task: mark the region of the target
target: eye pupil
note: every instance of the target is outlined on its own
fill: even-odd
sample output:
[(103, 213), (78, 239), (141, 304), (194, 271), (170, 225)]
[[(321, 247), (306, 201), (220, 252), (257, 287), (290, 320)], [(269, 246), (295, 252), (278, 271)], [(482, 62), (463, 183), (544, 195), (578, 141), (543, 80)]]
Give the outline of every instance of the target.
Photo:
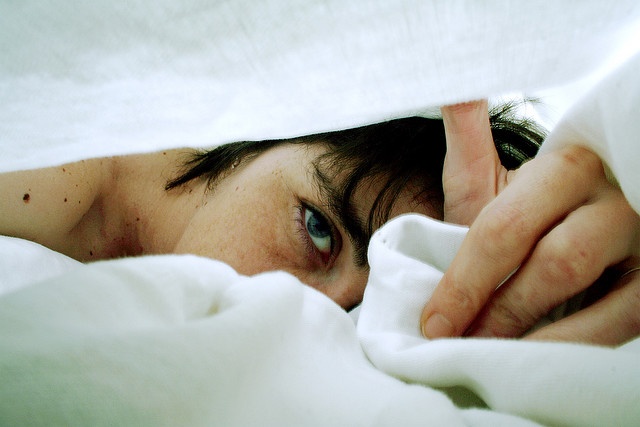
[(313, 212), (307, 209), (307, 229), (310, 235), (317, 238), (322, 238), (330, 236), (331, 232), (330, 228), (326, 221), (321, 217)]

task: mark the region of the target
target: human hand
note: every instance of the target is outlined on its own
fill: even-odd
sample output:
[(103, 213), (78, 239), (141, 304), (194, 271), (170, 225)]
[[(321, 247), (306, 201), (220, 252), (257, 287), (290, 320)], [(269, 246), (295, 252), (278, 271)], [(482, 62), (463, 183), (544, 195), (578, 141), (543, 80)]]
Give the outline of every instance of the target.
[[(553, 308), (591, 286), (607, 268), (625, 261), (627, 269), (631, 268), (640, 243), (640, 220), (620, 191), (606, 179), (601, 162), (597, 156), (584, 148), (573, 146), (533, 159), (514, 172), (507, 172), (500, 164), (490, 132), (486, 100), (447, 107), (442, 109), (447, 135), (447, 156), (443, 178), (445, 194), (445, 221), (471, 225), (466, 239), (423, 312), (421, 323), (424, 336), (432, 338), (467, 335), (479, 336), (519, 337)], [(528, 338), (576, 341), (615, 345), (640, 334), (640, 274), (632, 273), (620, 278), (612, 290), (594, 304), (564, 319), (532, 333)]]

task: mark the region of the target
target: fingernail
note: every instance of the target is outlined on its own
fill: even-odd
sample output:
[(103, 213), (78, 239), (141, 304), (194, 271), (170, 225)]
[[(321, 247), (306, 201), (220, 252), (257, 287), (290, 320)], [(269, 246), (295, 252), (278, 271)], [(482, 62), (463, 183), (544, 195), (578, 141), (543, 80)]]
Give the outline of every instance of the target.
[(422, 334), (427, 338), (433, 339), (437, 338), (450, 337), (454, 335), (454, 328), (451, 322), (444, 316), (439, 313), (433, 313), (422, 326)]

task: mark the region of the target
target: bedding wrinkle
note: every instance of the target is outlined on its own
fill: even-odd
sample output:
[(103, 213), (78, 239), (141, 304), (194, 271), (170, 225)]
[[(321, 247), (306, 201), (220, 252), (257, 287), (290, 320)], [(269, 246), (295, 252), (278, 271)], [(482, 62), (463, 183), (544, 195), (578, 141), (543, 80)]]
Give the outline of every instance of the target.
[[(338, 304), (287, 272), (256, 273), (248, 263), (276, 243), (273, 239), (253, 255), (247, 249), (257, 237), (211, 216), (216, 191), (207, 192), (203, 182), (165, 192), (164, 187), (190, 151), (181, 147), (213, 148), (231, 142), (289, 138), (370, 124), (413, 115), (431, 115), (439, 106), (495, 96), (542, 97), (535, 115), (547, 108), (554, 126), (540, 153), (572, 143), (585, 144), (600, 157), (636, 212), (640, 212), (640, 119), (640, 55), (632, 59), (596, 86), (614, 53), (626, 45), (640, 50), (640, 3), (636, 0), (527, 1), (427, 0), (362, 1), (326, 0), (261, 1), (143, 0), (120, 2), (0, 0), (0, 233), (34, 240), (0, 236), (0, 426), (74, 426), (366, 426), (528, 427), (535, 426), (640, 426), (640, 337), (619, 348), (507, 339), (426, 339), (420, 334), (420, 314), (467, 234), (467, 229), (416, 215), (397, 217), (373, 234), (369, 248), (370, 273), (356, 326)], [(252, 220), (266, 230), (293, 230), (295, 203), (285, 203), (287, 216), (268, 222), (263, 213), (273, 211), (277, 199), (265, 196), (261, 205), (243, 198), (263, 181), (255, 179), (231, 187), (229, 203), (243, 200), (245, 210), (230, 208), (232, 219)], [(244, 257), (235, 266), (203, 256), (173, 255), (181, 241), (198, 242), (201, 255), (211, 254), (211, 243), (202, 237), (215, 226), (224, 238), (218, 259), (237, 247)], [(145, 186), (139, 177), (153, 172), (155, 178)], [(201, 227), (185, 233), (194, 218)], [(127, 165), (114, 156), (134, 158)], [(294, 250), (281, 257), (292, 261)], [(44, 176), (32, 171), (47, 167)]]
[(407, 215), (391, 220), (374, 235), (369, 251), (371, 274), (362, 305), (357, 326), (358, 334), (366, 354), (376, 367), (403, 380), (438, 388), (445, 387), (454, 400), (464, 399), (469, 390), (486, 403), (491, 410), (509, 414), (546, 425), (603, 425), (612, 421), (614, 425), (636, 425), (640, 417), (637, 406), (639, 373), (637, 366), (637, 354), (620, 350), (583, 345), (499, 339), (424, 339), (417, 328), (422, 308), (442, 276), (448, 260), (452, 259), (466, 231), (463, 227), (450, 225), (417, 215)]

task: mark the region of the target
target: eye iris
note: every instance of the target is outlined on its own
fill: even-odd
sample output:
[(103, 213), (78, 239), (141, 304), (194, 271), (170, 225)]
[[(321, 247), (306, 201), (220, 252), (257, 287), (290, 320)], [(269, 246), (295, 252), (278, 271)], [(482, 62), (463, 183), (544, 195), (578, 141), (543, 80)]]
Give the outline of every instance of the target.
[(311, 211), (307, 209), (307, 228), (310, 235), (317, 238), (324, 238), (330, 236), (330, 230), (329, 226), (323, 218), (317, 215)]
[(332, 247), (332, 233), (331, 226), (323, 216), (311, 209), (307, 208), (305, 211), (305, 225), (308, 234), (313, 244), (318, 250), (324, 254), (328, 254), (331, 253)]

